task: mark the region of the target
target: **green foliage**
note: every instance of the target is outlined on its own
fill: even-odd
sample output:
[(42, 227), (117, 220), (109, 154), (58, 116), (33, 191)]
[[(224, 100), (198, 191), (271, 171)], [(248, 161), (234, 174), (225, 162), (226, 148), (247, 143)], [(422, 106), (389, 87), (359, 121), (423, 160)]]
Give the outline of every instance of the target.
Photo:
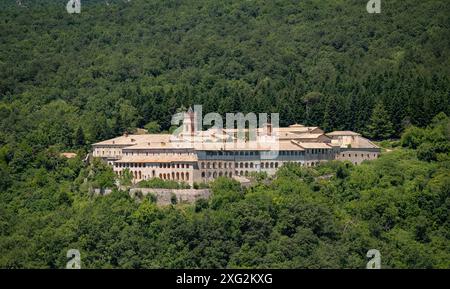
[(157, 130), (156, 122), (162, 131), (171, 131), (170, 117), (178, 108), (203, 103), (203, 112), (279, 112), (282, 125), (296, 123), (323, 126), (328, 130), (342, 128), (363, 132), (371, 124), (370, 117), (376, 103), (381, 101), (392, 124), (394, 136), (399, 136), (406, 123), (423, 127), (439, 112), (450, 113), (448, 98), (450, 88), (448, 58), (450, 52), (448, 43), (447, 6), (444, 0), (422, 1), (389, 1), (384, 9), (390, 12), (370, 18), (362, 4), (355, 1), (327, 1), (319, 5), (313, 1), (228, 1), (224, 4), (206, 0), (174, 2), (136, 0), (125, 3), (114, 1), (107, 7), (102, 0), (83, 3), (83, 14), (70, 16), (62, 4), (46, 0), (27, 3), (27, 8), (18, 7), (14, 1), (3, 1), (0, 11), (0, 51), (8, 51), (0, 56), (0, 139), (26, 139), (44, 147), (51, 144), (76, 146), (73, 136), (80, 125), (88, 144), (152, 123), (152, 131)]
[(323, 119), (323, 128), (324, 130), (329, 132), (335, 130), (341, 129), (339, 122), (340, 115), (342, 115), (342, 113), (340, 113), (339, 108), (342, 108), (342, 105), (339, 104), (337, 98), (335, 97), (329, 97), (326, 102), (325, 107), (325, 109)]
[(152, 203), (156, 203), (157, 201), (157, 197), (156, 195), (152, 193), (148, 193), (146, 196), (147, 199)]
[(115, 184), (115, 180), (116, 176), (110, 166), (99, 159), (94, 159), (93, 163), (92, 163), (88, 169), (88, 179), (92, 184), (93, 187), (98, 188), (112, 188)]
[(417, 149), (423, 141), (425, 137), (425, 133), (426, 131), (417, 127), (412, 126), (408, 128), (407, 128), (401, 138), (401, 143), (403, 147), (408, 147), (413, 149)]
[(203, 210), (208, 208), (209, 206), (209, 204), (208, 200), (202, 198), (197, 200), (196, 199), (195, 206), (195, 212), (197, 212), (197, 213)]
[(269, 177), (267, 173), (268, 172), (251, 172), (249, 175), (249, 177), (255, 180), (256, 180), (256, 182), (260, 183), (268, 179)]
[(218, 209), (226, 207), (235, 202), (241, 199), (243, 195), (239, 182), (224, 177), (220, 177), (214, 181), (210, 186), (213, 193), (211, 200), (211, 209)]
[(152, 121), (148, 123), (143, 127), (148, 130), (148, 133), (159, 133), (161, 132), (161, 128), (157, 121)]
[(122, 174), (119, 179), (121, 185), (128, 186), (130, 186), (132, 183), (133, 176), (131, 171), (127, 168), (124, 170), (122, 170)]
[(206, 189), (210, 187), (209, 184), (210, 183), (203, 182), (199, 182), (201, 183), (194, 182), (193, 184), (193, 188), (196, 189)]
[(402, 146), (414, 149), (417, 149), (418, 158), (425, 161), (435, 161), (447, 155), (450, 151), (450, 118), (443, 113), (440, 113), (433, 119), (431, 124), (426, 129), (422, 129), (415, 127), (408, 128), (402, 136), (400, 141)]
[(378, 102), (375, 106), (372, 113), (369, 124), (368, 125), (366, 134), (371, 138), (376, 140), (380, 140), (389, 138), (394, 134), (393, 126), (389, 118), (388, 112), (386, 111), (382, 102)]
[(141, 188), (155, 188), (174, 189), (189, 189), (190, 185), (186, 183), (174, 181), (172, 180), (164, 180), (157, 178), (153, 178), (148, 180), (143, 180), (138, 183), (137, 186)]
[(86, 143), (85, 136), (83, 130), (81, 126), (80, 125), (76, 131), (74, 138), (74, 146), (78, 148), (82, 148)]
[(170, 200), (172, 205), (176, 205), (178, 202), (177, 196), (174, 194), (172, 194)]

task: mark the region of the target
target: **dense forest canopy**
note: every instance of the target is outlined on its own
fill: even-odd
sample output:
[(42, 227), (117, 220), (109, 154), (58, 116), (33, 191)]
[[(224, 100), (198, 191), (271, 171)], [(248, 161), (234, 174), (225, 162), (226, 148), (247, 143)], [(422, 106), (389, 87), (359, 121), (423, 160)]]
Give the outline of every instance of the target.
[[(174, 0), (82, 1), (82, 14), (67, 14), (65, 7), (67, 0), (5, 0), (0, 2), (0, 268), (64, 268), (69, 248), (80, 249), (83, 267), (166, 268), (325, 268), (365, 268), (367, 250), (376, 248), (382, 253), (382, 267), (405, 268), (450, 268), (450, 209), (450, 57), (449, 4), (445, 1), (398, 0), (382, 1), (382, 14), (369, 14), (366, 10), (367, 1), (261, 0), (238, 1)], [(254, 186), (245, 190), (232, 180), (220, 179), (211, 184), (212, 198), (192, 205), (180, 204), (158, 207), (152, 198), (134, 199), (117, 189), (109, 196), (92, 196), (91, 187), (115, 187), (115, 175), (110, 167), (99, 161), (87, 164), (82, 161), (92, 143), (141, 127), (157, 132), (169, 129), (172, 113), (194, 104), (202, 104), (205, 112), (280, 112), (281, 125), (296, 123), (321, 126), (326, 130), (349, 129), (378, 140), (396, 138), (400, 140), (382, 142), (392, 152), (383, 152), (380, 159), (357, 166), (347, 163), (333, 162), (313, 168), (285, 165), (274, 178), (261, 175)], [(77, 151), (78, 157), (71, 159), (61, 158), (62, 151)], [(153, 188), (159, 182), (151, 181), (142, 185)]]
[(67, 14), (65, 7), (66, 1), (42, 1), (22, 0), (23, 7), (12, 1), (2, 1), (0, 12), (0, 106), (2, 133), (0, 139), (2, 143), (24, 139), (31, 143), (72, 145), (70, 138), (80, 126), (89, 143), (117, 135), (128, 129), (155, 121), (165, 130), (170, 127), (171, 116), (178, 108), (201, 103), (205, 112), (279, 112), (282, 125), (297, 123), (322, 126), (327, 130), (348, 129), (370, 134), (371, 115), (377, 103), (381, 103), (393, 128), (390, 136), (398, 136), (407, 125), (426, 126), (439, 111), (450, 115), (450, 30), (449, 24), (450, 7), (446, 1), (395, 0), (382, 2), (382, 14), (368, 14), (365, 1), (315, 1), (311, 0), (253, 1), (209, 1), (205, 0), (131, 1), (82, 1), (82, 14)]

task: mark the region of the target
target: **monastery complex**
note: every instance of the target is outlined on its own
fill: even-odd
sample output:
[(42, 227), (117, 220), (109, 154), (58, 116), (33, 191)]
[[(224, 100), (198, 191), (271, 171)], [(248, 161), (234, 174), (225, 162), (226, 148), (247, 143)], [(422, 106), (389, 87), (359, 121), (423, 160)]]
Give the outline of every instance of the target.
[[(318, 127), (309, 127), (298, 124), (291, 125), (287, 127), (272, 127), (269, 123), (263, 128), (256, 128), (255, 138), (251, 140), (241, 140), (238, 129), (218, 129), (214, 128), (204, 131), (196, 131), (193, 123), (194, 113), (190, 109), (184, 116), (182, 132), (177, 135), (169, 134), (125, 134), (118, 137), (93, 144), (93, 157), (98, 157), (103, 159), (113, 166), (114, 172), (120, 176), (125, 168), (130, 170), (133, 176), (133, 182), (155, 178), (184, 182), (192, 186), (194, 183), (207, 182), (222, 176), (241, 180), (253, 172), (267, 172), (270, 176), (285, 163), (298, 163), (304, 166), (316, 166), (321, 162), (333, 160), (346, 160), (358, 165), (365, 160), (373, 160), (379, 156), (380, 148), (371, 141), (352, 131), (337, 131), (326, 133)], [(248, 129), (244, 129), (243, 134), (248, 133)]]

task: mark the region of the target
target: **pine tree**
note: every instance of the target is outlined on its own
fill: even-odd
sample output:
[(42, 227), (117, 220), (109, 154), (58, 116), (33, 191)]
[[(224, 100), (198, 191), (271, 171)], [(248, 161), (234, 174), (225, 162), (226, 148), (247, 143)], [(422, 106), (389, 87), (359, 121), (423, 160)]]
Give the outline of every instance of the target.
[(373, 139), (378, 140), (386, 139), (392, 136), (394, 132), (392, 122), (391, 124), (390, 118), (388, 113), (384, 107), (383, 103), (381, 101), (376, 104), (374, 108), (368, 125), (367, 126), (367, 130), (366, 132), (367, 136)]
[(96, 121), (93, 122), (92, 131), (92, 135), (93, 137), (92, 141), (98, 141), (106, 139), (112, 136), (112, 132), (111, 128), (108, 124), (108, 122), (105, 116), (103, 115), (98, 115)]
[(337, 129), (338, 125), (338, 106), (336, 97), (328, 97), (325, 107), (325, 109), (323, 125), (324, 130), (328, 132)]
[(59, 142), (63, 144), (67, 148), (72, 147), (73, 143), (73, 131), (69, 125), (65, 122), (64, 121), (61, 125), (61, 126), (59, 129), (60, 138)]
[(85, 138), (83, 130), (81, 127), (82, 126), (79, 126), (76, 132), (75, 137), (75, 146), (79, 148), (84, 146), (85, 144)]
[(323, 94), (322, 93), (313, 91), (306, 94), (303, 98), (303, 102), (305, 105), (305, 124), (308, 125), (315, 125), (317, 124), (319, 119), (321, 120), (321, 118), (323, 111), (321, 108), (320, 102), (321, 102), (323, 98)]
[(122, 135), (126, 130), (127, 132), (126, 124), (125, 126), (124, 121), (120, 113), (117, 116), (114, 126), (114, 128), (113, 130), (115, 135)]

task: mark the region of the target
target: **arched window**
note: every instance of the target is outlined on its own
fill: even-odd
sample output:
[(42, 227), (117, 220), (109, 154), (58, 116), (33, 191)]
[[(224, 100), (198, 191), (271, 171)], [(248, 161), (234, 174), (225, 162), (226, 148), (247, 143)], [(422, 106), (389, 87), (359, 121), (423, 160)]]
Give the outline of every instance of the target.
[(189, 180), (189, 173), (187, 171), (186, 176), (186, 180)]
[(142, 177), (142, 174), (140, 170), (139, 172), (139, 179), (143, 178)]
[(180, 179), (180, 175), (178, 171), (176, 174), (176, 179), (179, 180)]
[(224, 174), (222, 172), (219, 172), (219, 177), (220, 177)]
[(245, 163), (245, 168), (248, 168), (248, 163)]
[(274, 163), (272, 161), (270, 164), (270, 168), (273, 168), (274, 167)]
[(201, 168), (204, 169), (205, 169), (205, 163), (203, 161), (201, 164)]
[(250, 166), (251, 169), (252, 167), (253, 169), (254, 165), (251, 161)]
[[(205, 178), (205, 172), (202, 172), (201, 175), (202, 178)], [(188, 177), (188, 172), (187, 175)]]
[(213, 176), (214, 179), (217, 178), (217, 172), (215, 172), (214, 171)]

